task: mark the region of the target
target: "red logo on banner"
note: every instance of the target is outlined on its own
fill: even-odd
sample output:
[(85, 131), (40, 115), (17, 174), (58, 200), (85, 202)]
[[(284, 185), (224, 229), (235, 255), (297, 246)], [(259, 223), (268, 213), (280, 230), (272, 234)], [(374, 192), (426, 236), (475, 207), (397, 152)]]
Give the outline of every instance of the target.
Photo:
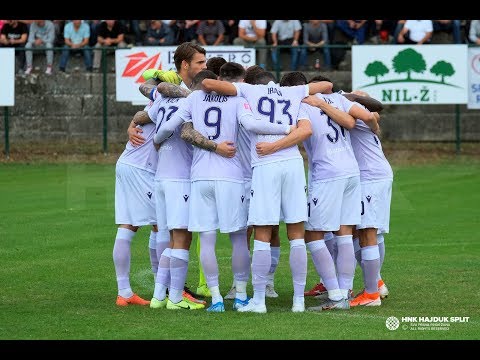
[[(139, 52), (126, 56), (129, 60), (122, 74), (122, 77), (138, 77), (135, 81), (137, 83), (142, 83), (145, 81), (141, 75), (146, 69), (154, 68), (156, 63), (160, 56), (160, 52), (150, 57), (149, 58), (145, 52)], [(161, 69), (161, 65), (157, 68)]]

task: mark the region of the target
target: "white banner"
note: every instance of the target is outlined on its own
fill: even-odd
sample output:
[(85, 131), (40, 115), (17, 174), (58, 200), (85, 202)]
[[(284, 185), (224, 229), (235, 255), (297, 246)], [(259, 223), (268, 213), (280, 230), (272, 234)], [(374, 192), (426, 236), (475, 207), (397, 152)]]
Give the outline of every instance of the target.
[(468, 90), (468, 102), (467, 109), (480, 109), (480, 48), (468, 48), (468, 79), (469, 83)]
[[(175, 70), (175, 66), (173, 58), (176, 47), (165, 46), (163, 47), (134, 47), (130, 49), (120, 49), (115, 51), (116, 85), (116, 101), (128, 101), (135, 105), (145, 105), (149, 102), (138, 90), (139, 85), (144, 81), (141, 75), (146, 69), (153, 68), (168, 70)], [(207, 53), (207, 59), (211, 57), (222, 57), (229, 61), (239, 63), (246, 67), (254, 65), (256, 60), (254, 48), (245, 48), (242, 46), (204, 46)]]
[(468, 96), (467, 87), (467, 45), (353, 45), (352, 50), (352, 89), (362, 90), (385, 104), (466, 104)]
[(0, 50), (0, 65), (1, 63), (0, 72), (0, 106), (14, 106), (15, 98), (15, 52), (14, 48), (4, 48)]

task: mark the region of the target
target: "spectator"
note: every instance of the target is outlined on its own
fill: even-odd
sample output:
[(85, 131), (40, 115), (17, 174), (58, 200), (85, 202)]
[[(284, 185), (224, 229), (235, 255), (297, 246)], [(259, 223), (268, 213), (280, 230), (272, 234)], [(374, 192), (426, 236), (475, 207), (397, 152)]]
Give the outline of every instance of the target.
[(397, 41), (398, 44), (415, 44), (419, 45), (430, 42), (432, 37), (433, 29), (432, 20), (406, 20), (404, 25), (398, 36)]
[(54, 46), (57, 47), (63, 47), (64, 43), (64, 29), (66, 22), (65, 20), (52, 20), (55, 30), (55, 37)]
[(160, 20), (151, 20), (145, 38), (145, 45), (152, 46), (158, 45), (162, 45), (166, 46), (174, 44), (174, 40), (172, 32), (168, 25), (166, 25)]
[(440, 32), (445, 32), (449, 34), (451, 33), (453, 36), (453, 43), (456, 44), (460, 44), (462, 43), (461, 34), (460, 36), (461, 31), (461, 27), (460, 20), (433, 20), (433, 32), (434, 34)]
[(472, 43), (475, 44), (480, 45), (480, 20), (472, 20), (470, 24), (468, 40)]
[[(234, 39), (233, 44), (236, 45), (242, 45), (248, 47), (257, 45), (262, 46), (266, 46), (266, 38), (267, 20), (240, 20), (238, 26), (238, 37)], [(256, 63), (265, 69), (267, 58), (267, 48), (259, 48), (257, 51), (258, 57)]]
[(353, 40), (353, 42), (360, 45), (364, 43), (366, 38), (367, 28), (367, 20), (339, 20), (337, 23), (337, 27), (349, 38)]
[[(49, 20), (35, 20), (30, 26), (28, 40), (25, 47), (29, 49), (34, 48), (52, 48), (55, 40), (55, 31), (54, 24)], [(45, 74), (50, 75), (52, 74), (53, 57), (53, 50), (46, 50), (46, 67)], [(28, 75), (30, 74), (33, 68), (33, 55), (31, 49), (30, 51), (26, 50), (26, 67), (25, 74)]]
[(140, 24), (139, 20), (119, 20), (119, 21), (123, 27), (125, 32), (125, 34), (129, 34), (133, 33), (134, 35), (135, 46), (141, 46), (143, 45), (142, 38), (143, 37), (142, 32), (140, 28)]
[(198, 24), (200, 20), (175, 20), (177, 28), (177, 34), (176, 43), (179, 44), (186, 42), (197, 41), (197, 36), (196, 31)]
[(173, 45), (178, 45), (177, 39), (178, 37), (178, 27), (176, 23), (176, 20), (161, 20), (163, 25), (167, 27), (170, 31), (172, 41), (171, 39), (171, 41)]
[[(300, 64), (305, 65), (308, 57), (307, 53), (314, 54), (318, 51), (322, 52), (324, 61), (324, 67), (326, 71), (330, 70), (332, 66), (331, 61), (330, 50), (328, 46), (329, 38), (327, 24), (319, 20), (310, 20), (303, 24), (303, 44), (309, 46), (309, 48), (302, 48), (300, 58)], [(327, 45), (326, 47), (323, 45)]]
[(219, 45), (223, 45), (225, 29), (222, 21), (218, 20), (204, 20), (199, 23), (197, 30), (197, 34), (199, 43), (204, 46), (210, 45), (214, 46)]
[[(119, 48), (125, 48), (126, 44), (124, 40), (125, 31), (121, 23), (115, 20), (105, 20), (100, 23), (97, 30), (98, 31), (97, 40), (95, 47), (98, 48), (105, 46), (108, 47), (115, 46)], [(99, 70), (101, 61), (102, 51), (100, 50), (94, 50), (93, 67), (94, 70)]]
[(102, 20), (89, 20), (90, 32), (90, 36), (89, 45), (90, 47), (94, 47), (95, 46), (97, 42), (98, 30), (100, 23), (101, 25)]
[[(2, 46), (7, 47), (13, 47), (15, 48), (24, 47), (27, 41), (28, 35), (28, 28), (26, 24), (17, 20), (5, 20), (5, 23), (0, 33), (0, 42)], [(22, 72), (24, 70), (25, 62), (25, 54), (24, 50), (19, 50), (15, 49), (15, 55), (18, 62), (19, 68)]]
[(69, 57), (71, 51), (75, 53), (83, 52), (85, 66), (87, 71), (92, 71), (92, 50), (85, 48), (89, 46), (90, 33), (90, 29), (89, 25), (81, 20), (73, 20), (67, 23), (64, 28), (64, 40), (65, 42), (60, 61), (59, 67), (60, 71), (65, 72)]
[[(293, 46), (289, 50), (291, 55), (290, 70), (296, 71), (298, 66), (298, 60), (299, 50), (298, 48), (300, 35), (302, 26), (299, 20), (275, 20), (272, 25), (271, 31), (270, 31), (272, 38), (272, 46), (275, 47), (278, 45), (289, 45)], [(279, 69), (279, 61), (278, 57), (281, 50), (272, 47), (272, 54), (271, 52), (273, 67), (275, 69)]]
[(375, 42), (379, 44), (389, 44), (394, 42), (394, 35), (397, 23), (397, 20), (374, 20), (373, 36), (375, 37)]
[(225, 30), (225, 38), (224, 43), (232, 45), (234, 40), (237, 36), (238, 32), (238, 27), (239, 21), (237, 20), (221, 20), (224, 26)]

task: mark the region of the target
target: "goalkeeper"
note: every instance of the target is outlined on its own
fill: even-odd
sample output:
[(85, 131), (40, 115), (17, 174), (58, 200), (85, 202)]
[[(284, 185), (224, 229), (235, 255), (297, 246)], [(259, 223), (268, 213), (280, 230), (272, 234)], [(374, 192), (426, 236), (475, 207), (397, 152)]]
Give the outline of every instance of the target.
[[(193, 79), (198, 72), (206, 69), (206, 52), (204, 48), (196, 44), (189, 42), (185, 42), (178, 46), (174, 55), (174, 60), (176, 71), (171, 70), (147, 69), (142, 75), (146, 82), (140, 85), (139, 89), (142, 94), (153, 101), (156, 96), (156, 87), (159, 82), (167, 82), (175, 84), (189, 91)], [(207, 286), (205, 277), (199, 260), (199, 281), (196, 293), (191, 292), (188, 288), (184, 289), (192, 294), (195, 298), (197, 295), (207, 297), (211, 296)], [(197, 241), (196, 252), (199, 259), (200, 247), (200, 243), (197, 236)], [(156, 255), (160, 257), (161, 253)], [(138, 132), (136, 135), (138, 140)]]

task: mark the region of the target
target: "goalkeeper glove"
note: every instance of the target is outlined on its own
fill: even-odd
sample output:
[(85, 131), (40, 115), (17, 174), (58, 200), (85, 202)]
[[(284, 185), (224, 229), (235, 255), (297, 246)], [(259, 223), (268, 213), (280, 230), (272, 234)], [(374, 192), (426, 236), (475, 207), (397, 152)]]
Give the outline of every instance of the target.
[(168, 71), (155, 69), (149, 69), (145, 71), (144, 71), (142, 75), (142, 77), (146, 80), (148, 80), (152, 78), (156, 78), (162, 82), (166, 82), (178, 85), (182, 82), (182, 79), (175, 71), (171, 70)]

